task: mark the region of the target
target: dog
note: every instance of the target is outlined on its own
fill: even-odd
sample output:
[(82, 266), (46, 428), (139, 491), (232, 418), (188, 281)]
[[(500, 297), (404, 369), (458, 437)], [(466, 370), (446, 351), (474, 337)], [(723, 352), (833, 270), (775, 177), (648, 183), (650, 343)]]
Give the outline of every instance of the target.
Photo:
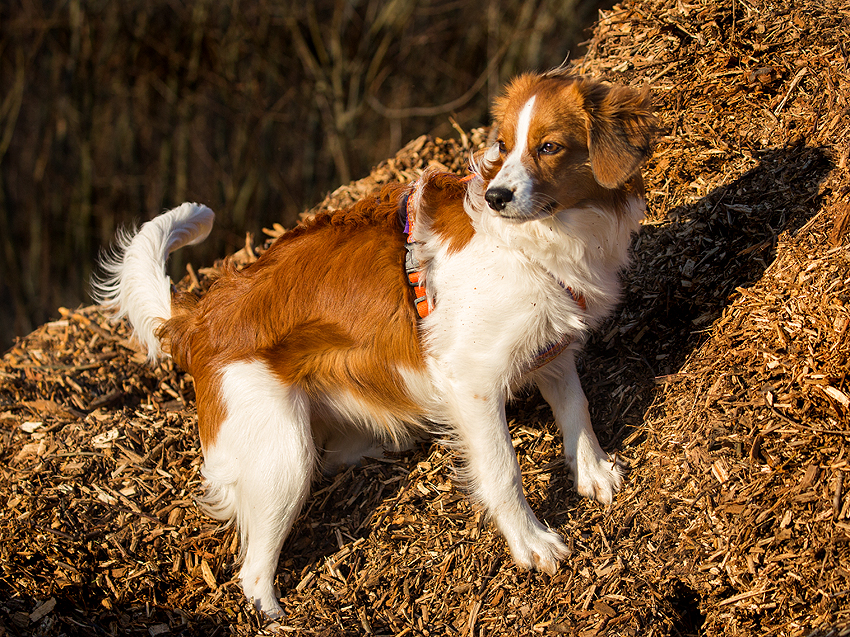
[(256, 262), (241, 271), (228, 267), (202, 297), (173, 290), (163, 268), (169, 252), (207, 237), (215, 215), (203, 205), (186, 203), (144, 224), (137, 234), (119, 234), (114, 252), (100, 259), (104, 274), (95, 283), (95, 297), (116, 319), (126, 316), (152, 362), (167, 354), (193, 376), (204, 461), (205, 504), (212, 517), (236, 521), (241, 541), (241, 584), (247, 598), (272, 619), (282, 615), (274, 582), (281, 547), (308, 494), (316, 467), (355, 462), (377, 445), (401, 447), (415, 435), (437, 431), (457, 449), (467, 489), (502, 534), (517, 566), (553, 573), (569, 552), (561, 537), (538, 521), (527, 503), (505, 416), (505, 402), (519, 386), (537, 385), (563, 433), (564, 454), (579, 493), (607, 504), (622, 484), (621, 468), (598, 445), (576, 369), (575, 355), (589, 331), (613, 311), (620, 292), (619, 272), (628, 264), (630, 241), (646, 211), (640, 168), (650, 154), (657, 123), (646, 93), (571, 74), (563, 68), (516, 78), (493, 105), (497, 143), (471, 157), (471, 173), (466, 179), (428, 170), (415, 183), (391, 185), (347, 209), (323, 213), (282, 235)]

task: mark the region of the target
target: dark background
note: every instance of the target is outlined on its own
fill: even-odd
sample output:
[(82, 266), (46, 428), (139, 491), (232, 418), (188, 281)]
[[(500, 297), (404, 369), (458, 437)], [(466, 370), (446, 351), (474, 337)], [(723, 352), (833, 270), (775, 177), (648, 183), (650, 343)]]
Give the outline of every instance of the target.
[(188, 199), (205, 203), (218, 213), (216, 230), (203, 246), (174, 254), (171, 273), (183, 273), (186, 259), (203, 266), (243, 245), (246, 230), (255, 233), (275, 222), (291, 227), (301, 213), (338, 185), (366, 175), (371, 167), (423, 132), (444, 137), (455, 135), (450, 118), (465, 130), (488, 123), (487, 106), (506, 80), (521, 70), (553, 68), (577, 50), (585, 27), (598, 17), (599, 0), (428, 0), (319, 0), (315, 2), (180, 2), (176, 0), (78, 1), (19, 0), (0, 4), (0, 353), (9, 347), (13, 338), (56, 316), (57, 307), (89, 304), (89, 281), (98, 250), (109, 244), (118, 226), (140, 223)]

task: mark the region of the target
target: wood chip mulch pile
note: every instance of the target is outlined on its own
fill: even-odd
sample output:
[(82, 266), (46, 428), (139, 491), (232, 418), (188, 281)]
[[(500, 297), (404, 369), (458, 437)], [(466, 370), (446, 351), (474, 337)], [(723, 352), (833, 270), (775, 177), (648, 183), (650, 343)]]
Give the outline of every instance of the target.
[[(600, 440), (632, 467), (624, 488), (609, 509), (577, 497), (561, 460), (561, 442), (549, 408), (533, 393), (509, 409), (512, 434), (531, 505), (541, 519), (564, 535), (574, 552), (554, 577), (516, 569), (502, 540), (452, 480), (455, 458), (435, 443), (317, 480), (307, 506), (284, 547), (277, 578), (287, 619), (271, 627), (245, 603), (235, 578), (236, 536), (197, 508), (200, 463), (191, 379), (167, 363), (149, 369), (123, 324), (111, 325), (93, 306), (68, 311), (16, 343), (0, 364), (0, 635), (252, 635), (278, 632), (309, 635), (809, 635), (850, 635), (850, 383), (847, 376), (850, 347), (850, 58), (850, 10), (840, 1), (649, 1), (624, 3), (602, 14), (577, 71), (650, 88), (665, 128), (646, 172), (650, 212), (636, 245), (622, 306), (585, 349), (581, 372)], [(412, 178), (432, 162), (462, 172), (470, 149), (485, 142), (486, 130), (447, 140), (417, 139), (367, 177), (332, 194), (321, 206), (341, 205), (387, 181)], [(197, 268), (180, 285), (205, 287), (210, 270)], [(235, 259), (249, 263), (264, 248), (249, 241)]]

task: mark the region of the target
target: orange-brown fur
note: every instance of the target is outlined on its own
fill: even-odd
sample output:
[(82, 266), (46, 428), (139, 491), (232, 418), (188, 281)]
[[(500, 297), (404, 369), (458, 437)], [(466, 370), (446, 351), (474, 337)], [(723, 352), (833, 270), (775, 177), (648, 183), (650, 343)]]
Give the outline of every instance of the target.
[(446, 173), (425, 173), (426, 185), (423, 190), (422, 199), (419, 215), (430, 219), (432, 228), (448, 245), (449, 252), (456, 252), (462, 250), (473, 237), (475, 232), (472, 222), (463, 205), (466, 189), (466, 184), (454, 175)]

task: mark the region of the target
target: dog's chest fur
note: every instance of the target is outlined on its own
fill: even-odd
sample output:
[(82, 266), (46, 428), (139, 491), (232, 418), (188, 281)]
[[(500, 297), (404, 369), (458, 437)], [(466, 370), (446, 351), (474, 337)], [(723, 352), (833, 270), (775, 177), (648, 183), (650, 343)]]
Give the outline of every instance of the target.
[(483, 181), (471, 180), (464, 204), (475, 232), (463, 249), (454, 251), (451, 238), (431, 231), (427, 222), (416, 229), (418, 256), (425, 265), (425, 277), (434, 311), (420, 323), (427, 356), (438, 360), (449, 358), (476, 361), (490, 370), (499, 370), (500, 386), (514, 386), (531, 365), (539, 352), (568, 334), (579, 344), (587, 331), (608, 314), (618, 298), (618, 272), (627, 262), (631, 233), (636, 229), (643, 214), (642, 199), (629, 201), (624, 214), (589, 207), (567, 211), (553, 217), (519, 223), (495, 216), (477, 202), (483, 201)]

